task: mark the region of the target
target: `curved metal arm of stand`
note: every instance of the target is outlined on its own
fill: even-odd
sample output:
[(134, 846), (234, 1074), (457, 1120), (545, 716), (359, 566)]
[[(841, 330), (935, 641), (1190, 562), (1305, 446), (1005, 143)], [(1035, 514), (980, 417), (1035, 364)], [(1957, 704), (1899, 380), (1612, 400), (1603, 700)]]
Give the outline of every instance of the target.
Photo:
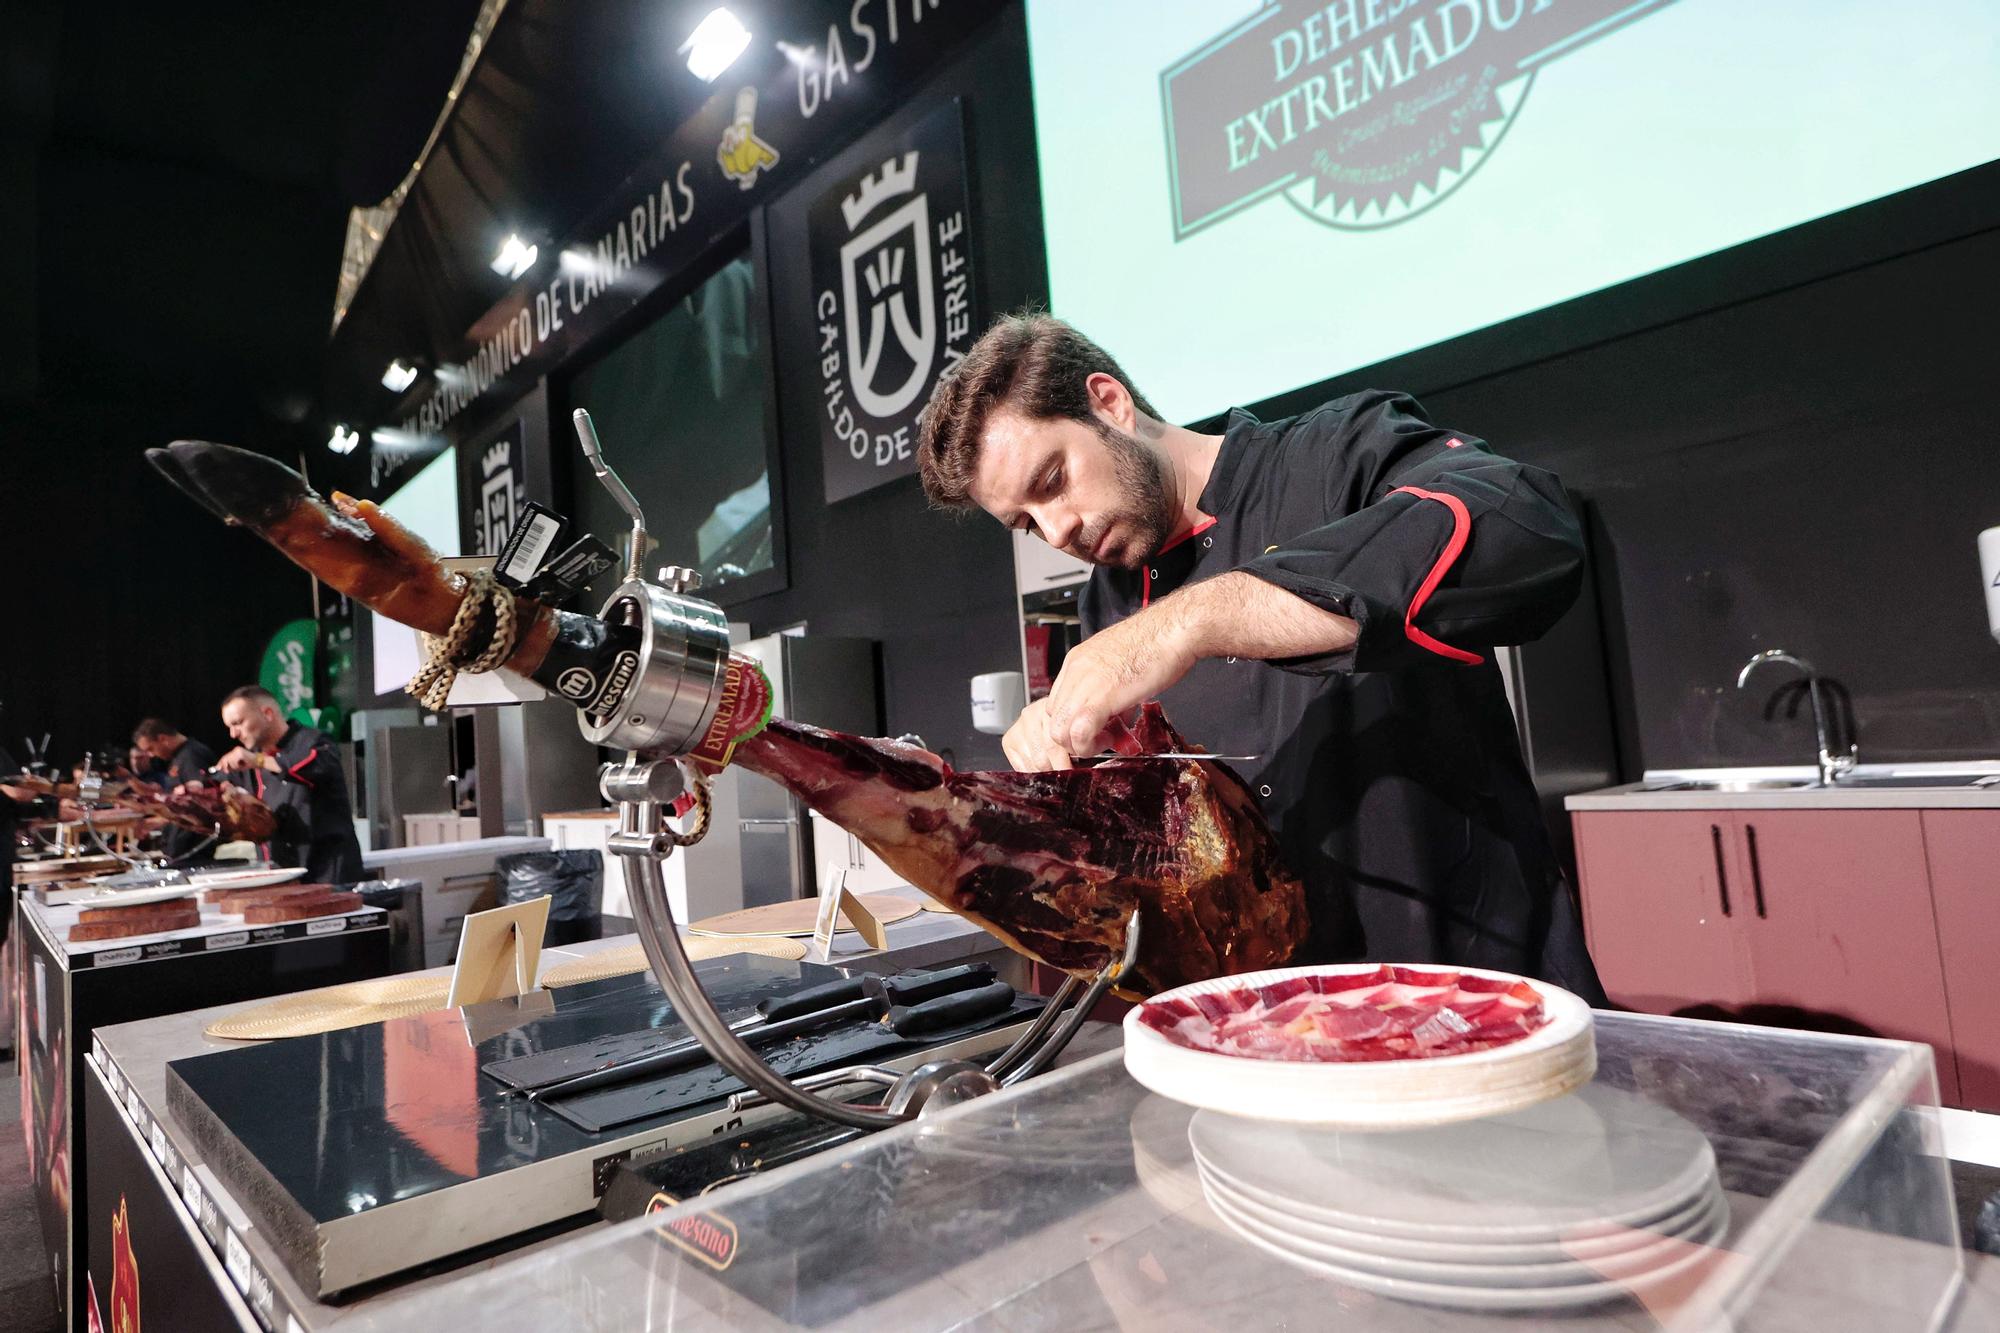
[(83, 816), (83, 823), (87, 832), (101, 853), (115, 858), (130, 867), (137, 868), (151, 865), (150, 859), (136, 858), (115, 850), (108, 845), (92, 819), (93, 808), (89, 806), (80, 806)]
[(1101, 970), (1083, 996), (1065, 1018), (1063, 1024), (1048, 1040), (1046, 1044), (1000, 1081), (1002, 1087), (1012, 1086), (1041, 1072), (1065, 1049), (1111, 984), (1131, 970), (1138, 956), (1140, 937), (1140, 917), (1136, 907), (1127, 922), (1125, 951), (1121, 959)]
[(186, 852), (178, 856), (164, 858), (163, 864), (168, 867), (177, 867), (191, 863), (198, 857), (219, 843), (222, 838), (222, 831), (219, 823), (215, 830), (200, 842)]
[(831, 1101), (801, 1090), (776, 1073), (742, 1043), (710, 1001), (694, 973), (668, 906), (663, 871), (651, 841), (660, 834), (660, 809), (657, 803), (621, 802), (621, 835), (614, 835), (613, 850), (623, 857), (638, 889), (632, 896), (642, 947), (652, 969), (684, 1024), (726, 1071), (774, 1102), (816, 1117), (863, 1130), (881, 1130), (907, 1121), (910, 1116)]
[(1055, 1022), (1068, 1002), (1083, 983), (1074, 974), (1066, 976), (1057, 990), (1031, 1025), (998, 1057), (986, 1065), (987, 1072), (997, 1079), (1006, 1076)]

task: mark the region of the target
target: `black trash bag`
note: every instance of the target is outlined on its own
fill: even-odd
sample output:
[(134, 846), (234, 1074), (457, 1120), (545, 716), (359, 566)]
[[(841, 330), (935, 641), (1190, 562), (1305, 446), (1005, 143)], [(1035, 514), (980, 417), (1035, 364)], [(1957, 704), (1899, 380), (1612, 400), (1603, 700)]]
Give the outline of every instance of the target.
[(569, 849), (556, 851), (519, 853), (499, 857), (495, 863), (501, 877), (500, 904), (516, 904), (547, 895), (552, 901), (543, 944), (558, 945), (600, 938), (602, 925), (603, 855), (595, 849)]

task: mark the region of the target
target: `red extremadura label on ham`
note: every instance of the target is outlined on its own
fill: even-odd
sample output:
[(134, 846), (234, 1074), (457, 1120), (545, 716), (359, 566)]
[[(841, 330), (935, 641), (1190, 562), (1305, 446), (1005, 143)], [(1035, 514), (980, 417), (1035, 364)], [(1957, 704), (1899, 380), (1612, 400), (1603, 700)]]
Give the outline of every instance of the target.
[(689, 754), (690, 758), (719, 769), (728, 764), (737, 745), (762, 730), (769, 722), (772, 712), (772, 689), (758, 661), (732, 652), (727, 662), (721, 698), (714, 718), (700, 741)]
[(1195, 1050), (1257, 1059), (1324, 1062), (1365, 1062), (1435, 1057), (1490, 1049), (1520, 1040), (1549, 1022), (1540, 993), (1522, 979), (1462, 974), (1453, 970), (1383, 965), (1375, 970), (1293, 976), (1267, 985), (1149, 1001), (1138, 1020), (1176, 1044)]

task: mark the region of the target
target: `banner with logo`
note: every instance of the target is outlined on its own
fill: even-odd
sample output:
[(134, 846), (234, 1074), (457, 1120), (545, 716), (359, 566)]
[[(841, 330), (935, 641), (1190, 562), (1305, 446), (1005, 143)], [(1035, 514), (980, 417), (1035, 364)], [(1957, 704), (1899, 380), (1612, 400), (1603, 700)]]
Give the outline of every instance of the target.
[(517, 417), (490, 440), (474, 447), (461, 446), (459, 460), (461, 534), (466, 555), (497, 556), (505, 543), (527, 498), (523, 418)]
[(316, 725), (318, 716), (315, 699), (317, 622), (307, 617), (287, 622), (277, 631), (267, 645), (258, 677), (259, 684), (276, 698), (283, 716), (309, 726)]
[(874, 135), (858, 153), (868, 167), (828, 187), (808, 211), (812, 314), (818, 351), (819, 428), (829, 504), (915, 473), (917, 419), (939, 377), (962, 358), (981, 325), (974, 298), (972, 240), (962, 106), (953, 98), (900, 133)]
[(1668, 0), (1450, 0), (1434, 5), (1327, 6), (1319, 0), (1279, 0), (1161, 73), (1161, 90), (1176, 238), (1184, 238), (1281, 190), (1302, 214), (1337, 228), (1382, 228), (1437, 202), (1472, 175), (1482, 157), (1497, 146), (1541, 68), (1672, 2)]

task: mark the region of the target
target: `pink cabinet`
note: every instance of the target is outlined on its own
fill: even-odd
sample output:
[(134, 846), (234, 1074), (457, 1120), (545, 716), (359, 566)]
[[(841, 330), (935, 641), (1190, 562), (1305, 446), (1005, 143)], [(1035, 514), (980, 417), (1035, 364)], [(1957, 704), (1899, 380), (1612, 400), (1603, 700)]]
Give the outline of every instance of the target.
[(1736, 865), (1732, 811), (1606, 811), (1576, 813), (1574, 821), (1586, 936), (1604, 986), (1615, 1003), (1647, 1012), (1666, 1013), (1696, 1003), (1736, 1004), (1748, 1000), (1751, 990), (1748, 944), (1732, 923), (1745, 875)]
[(2000, 809), (1927, 810), (1921, 813), (1955, 1045), (1963, 1106), (2000, 1112)]
[(1594, 959), (1614, 1001), (1656, 1013), (1705, 1004), (1794, 1008), (1799, 1025), (1859, 1026), (1882, 1035), (1927, 1042), (1936, 1050), (1941, 1093), (1947, 1102), (1959, 1102), (1952, 1022), (1927, 863), (1923, 812), (1914, 809), (1740, 810), (1693, 811), (1578, 811), (1574, 817), (1586, 927)]
[(1957, 1102), (1952, 1030), (1924, 847), (1923, 812), (1912, 809), (1736, 811), (1739, 836), (1749, 873), (1753, 913), (1741, 923), (1749, 940), (1756, 1003), (1791, 1007), (1860, 1024), (1880, 1035), (1925, 1042), (1935, 1047), (1942, 1097)]

